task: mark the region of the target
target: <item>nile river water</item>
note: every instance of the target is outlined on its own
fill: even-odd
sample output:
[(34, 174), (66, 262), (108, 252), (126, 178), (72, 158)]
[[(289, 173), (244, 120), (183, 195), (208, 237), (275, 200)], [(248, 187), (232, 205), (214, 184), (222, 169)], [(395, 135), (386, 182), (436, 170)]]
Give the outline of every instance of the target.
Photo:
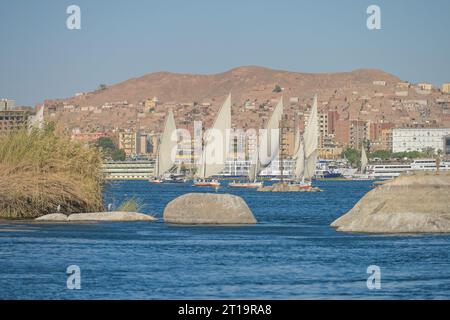
[[(335, 299), (419, 299), (450, 299), (450, 235), (390, 236), (349, 234), (339, 233), (329, 226), (332, 221), (350, 209), (370, 188), (371, 183), (362, 181), (333, 181), (316, 183), (323, 189), (324, 193), (295, 193), (291, 194), (259, 193), (253, 190), (230, 190), (224, 187), (218, 192), (229, 192), (243, 196), (259, 221), (259, 225), (242, 227), (225, 227), (173, 226), (164, 224), (161, 218), (164, 206), (172, 199), (187, 192), (201, 192), (214, 190), (193, 188), (189, 185), (153, 185), (144, 181), (113, 182), (105, 189), (105, 201), (116, 206), (126, 199), (136, 196), (144, 205), (143, 211), (160, 218), (159, 222), (64, 224), (49, 224), (0, 222), (0, 299), (201, 299), (312, 299), (316, 298)], [(66, 268), (71, 265), (78, 265), (81, 271), (81, 290), (68, 290)], [(379, 266), (381, 271), (381, 290), (369, 290), (366, 283), (368, 277), (367, 268), (371, 265)]]

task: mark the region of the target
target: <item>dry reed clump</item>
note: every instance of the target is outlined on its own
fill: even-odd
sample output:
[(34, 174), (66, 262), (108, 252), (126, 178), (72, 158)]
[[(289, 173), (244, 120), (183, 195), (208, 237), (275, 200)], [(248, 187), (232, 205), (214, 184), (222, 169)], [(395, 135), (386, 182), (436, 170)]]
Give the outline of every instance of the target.
[(101, 157), (98, 151), (56, 135), (50, 126), (43, 130), (34, 130), (30, 133), (25, 131), (16, 132), (5, 136), (0, 136), (0, 218), (20, 219), (37, 217), (47, 214), (56, 212), (59, 205), (62, 213), (73, 213), (103, 211), (101, 168)]

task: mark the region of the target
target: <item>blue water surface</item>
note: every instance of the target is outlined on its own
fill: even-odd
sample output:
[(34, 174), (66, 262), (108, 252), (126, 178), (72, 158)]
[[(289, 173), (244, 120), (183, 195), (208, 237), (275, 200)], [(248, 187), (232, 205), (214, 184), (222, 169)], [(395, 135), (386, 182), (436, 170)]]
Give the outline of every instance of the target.
[[(187, 192), (214, 192), (214, 190), (194, 188), (187, 184), (157, 185), (144, 181), (111, 182), (105, 189), (105, 202), (117, 206), (130, 197), (136, 197), (144, 206), (143, 211), (159, 218), (158, 222), (59, 224), (47, 224), (16, 222), (0, 222), (0, 299), (247, 299), (421, 299), (450, 299), (450, 235), (392, 236), (348, 234), (336, 232), (329, 224), (348, 210), (371, 188), (371, 183), (364, 181), (338, 181), (316, 182), (325, 191), (321, 193), (259, 193), (254, 190), (232, 190), (223, 187), (217, 192), (227, 192), (239, 195), (245, 199), (259, 221), (256, 226), (232, 227), (176, 226), (163, 224), (162, 215), (166, 203)], [(66, 268), (71, 265), (78, 265), (81, 271), (81, 290), (68, 290)], [(381, 271), (381, 290), (369, 290), (367, 286), (367, 268), (372, 265), (379, 266)]]

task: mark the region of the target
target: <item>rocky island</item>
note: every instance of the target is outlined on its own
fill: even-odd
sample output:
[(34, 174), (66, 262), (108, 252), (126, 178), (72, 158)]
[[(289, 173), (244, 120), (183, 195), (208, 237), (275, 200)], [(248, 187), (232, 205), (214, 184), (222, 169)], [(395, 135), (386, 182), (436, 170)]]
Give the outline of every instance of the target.
[(417, 172), (397, 178), (376, 188), (363, 197), (349, 212), (335, 221), (331, 225), (339, 231), (348, 232), (375, 233), (450, 233), (450, 173), (422, 172)]
[(181, 196), (170, 202), (166, 207), (164, 211), (164, 222), (172, 224), (187, 224), (195, 225), (199, 224), (212, 225), (235, 225), (256, 224), (257, 221), (245, 201), (240, 197), (234, 195), (226, 194), (194, 193), (190, 193)]
[(94, 221), (113, 222), (136, 221), (156, 221), (157, 219), (149, 215), (135, 212), (115, 211), (109, 212), (80, 213), (67, 215), (59, 213), (48, 214), (35, 219), (35, 221), (46, 222), (85, 222)]
[(260, 187), (257, 191), (260, 192), (319, 192), (323, 191), (319, 188), (310, 186), (305, 186), (297, 184), (281, 183), (277, 183), (272, 185)]

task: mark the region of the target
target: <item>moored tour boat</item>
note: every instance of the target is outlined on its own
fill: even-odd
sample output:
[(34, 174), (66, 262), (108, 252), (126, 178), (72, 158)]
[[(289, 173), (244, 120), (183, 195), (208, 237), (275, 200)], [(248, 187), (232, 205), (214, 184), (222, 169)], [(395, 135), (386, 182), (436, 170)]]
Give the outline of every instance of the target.
[(230, 185), (227, 185), (231, 188), (238, 188), (251, 189), (255, 189), (259, 188), (263, 186), (263, 182), (262, 181), (256, 182), (258, 181), (252, 182), (236, 182), (234, 181), (228, 184)]
[(194, 181), (194, 182), (193, 186), (200, 187), (212, 187), (216, 188), (220, 187), (221, 184), (220, 183), (218, 180), (197, 180), (199, 181)]

